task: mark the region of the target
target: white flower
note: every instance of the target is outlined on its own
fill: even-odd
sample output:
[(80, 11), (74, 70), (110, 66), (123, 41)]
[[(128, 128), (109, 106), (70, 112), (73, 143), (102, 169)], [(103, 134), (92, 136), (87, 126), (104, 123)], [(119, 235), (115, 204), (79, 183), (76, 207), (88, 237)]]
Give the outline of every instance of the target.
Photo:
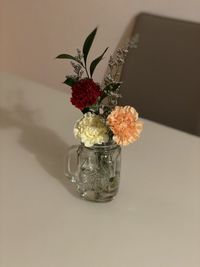
[(101, 144), (108, 141), (109, 138), (107, 133), (108, 129), (105, 123), (102, 118), (98, 115), (89, 112), (85, 114), (84, 115), (81, 119), (77, 121), (74, 127), (74, 133), (75, 137), (79, 139), (86, 147), (90, 147), (94, 145), (95, 144)]

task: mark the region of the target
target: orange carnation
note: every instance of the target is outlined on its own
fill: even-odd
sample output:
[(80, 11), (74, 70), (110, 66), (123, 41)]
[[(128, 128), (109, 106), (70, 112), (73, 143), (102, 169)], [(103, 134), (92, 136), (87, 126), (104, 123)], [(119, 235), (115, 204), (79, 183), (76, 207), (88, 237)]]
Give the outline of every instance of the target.
[(110, 127), (113, 133), (114, 134), (113, 139), (117, 144), (122, 145), (127, 145), (136, 141), (139, 137), (143, 127), (143, 123), (139, 120), (138, 119), (138, 114), (134, 108), (130, 106), (123, 106), (125, 107), (116, 106), (114, 110), (111, 112), (107, 118), (107, 123)]

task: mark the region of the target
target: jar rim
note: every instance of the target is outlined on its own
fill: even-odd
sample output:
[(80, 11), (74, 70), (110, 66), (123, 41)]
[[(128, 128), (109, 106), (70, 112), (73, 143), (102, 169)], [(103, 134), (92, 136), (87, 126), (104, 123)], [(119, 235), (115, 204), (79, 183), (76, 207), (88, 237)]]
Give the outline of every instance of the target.
[(97, 149), (101, 148), (106, 149), (106, 148), (113, 149), (119, 147), (120, 149), (120, 145), (116, 144), (118, 143), (112, 142), (106, 142), (108, 143), (96, 144), (92, 145), (94, 146), (88, 147), (83, 144), (85, 143), (81, 143), (81, 146), (85, 147), (87, 149)]

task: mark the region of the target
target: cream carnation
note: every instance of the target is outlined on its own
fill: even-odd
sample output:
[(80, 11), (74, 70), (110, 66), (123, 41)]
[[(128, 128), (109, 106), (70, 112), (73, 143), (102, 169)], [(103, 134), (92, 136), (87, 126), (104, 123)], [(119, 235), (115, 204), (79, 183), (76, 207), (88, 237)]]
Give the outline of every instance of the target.
[(90, 147), (94, 145), (95, 144), (101, 144), (108, 141), (109, 138), (107, 133), (108, 129), (105, 123), (102, 118), (98, 115), (89, 112), (85, 114), (84, 115), (81, 119), (76, 122), (74, 129), (74, 134), (76, 138), (80, 139), (80, 140), (86, 147)]

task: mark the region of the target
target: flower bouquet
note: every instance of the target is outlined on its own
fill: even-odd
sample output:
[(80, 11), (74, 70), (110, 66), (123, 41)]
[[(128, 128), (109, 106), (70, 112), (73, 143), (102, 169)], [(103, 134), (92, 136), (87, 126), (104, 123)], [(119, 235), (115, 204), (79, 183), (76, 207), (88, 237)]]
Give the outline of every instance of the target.
[(103, 202), (111, 200), (116, 194), (119, 186), (121, 154), (121, 147), (134, 142), (138, 139), (142, 130), (143, 124), (138, 118), (138, 113), (132, 106), (117, 106), (118, 98), (121, 97), (120, 92), (120, 87), (122, 83), (120, 80), (120, 71), (125, 61), (126, 56), (130, 48), (136, 47), (137, 43), (136, 39), (129, 43), (123, 48), (117, 49), (116, 54), (110, 56), (108, 64), (108, 71), (101, 85), (93, 80), (93, 75), (97, 66), (103, 58), (108, 48), (105, 49), (101, 55), (93, 60), (88, 68), (87, 58), (97, 31), (96, 27), (88, 36), (84, 43), (82, 51), (78, 49), (76, 56), (65, 54), (61, 54), (56, 58), (70, 60), (74, 71), (74, 75), (67, 75), (64, 83), (71, 87), (72, 96), (71, 97), (71, 103), (82, 112), (82, 117), (75, 123), (74, 130), (74, 134), (81, 144), (74, 148), (70, 149), (69, 154), (69, 160), (75, 149), (77, 155), (78, 161), (77, 171), (73, 174), (68, 163), (68, 173), (70, 173), (72, 181), (75, 182), (78, 191), (84, 198), (89, 200)]

